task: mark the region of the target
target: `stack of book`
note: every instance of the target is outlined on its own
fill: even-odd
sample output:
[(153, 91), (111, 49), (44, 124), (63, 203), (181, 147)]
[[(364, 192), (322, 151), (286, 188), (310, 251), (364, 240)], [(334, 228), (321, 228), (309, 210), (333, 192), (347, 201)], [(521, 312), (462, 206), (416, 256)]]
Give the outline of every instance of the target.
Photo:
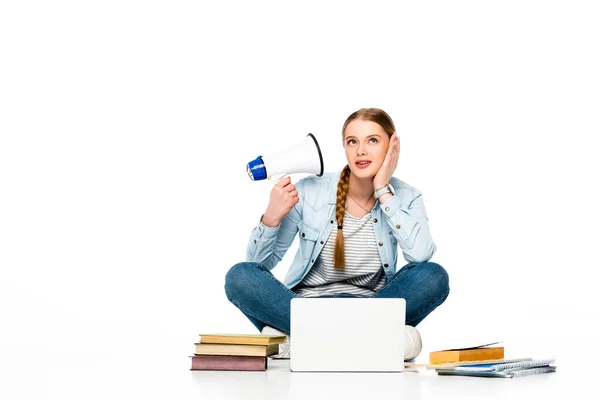
[(541, 359), (535, 360), (531, 358), (511, 359), (504, 359), (504, 346), (497, 346), (499, 342), (495, 342), (472, 347), (456, 348), (431, 352), (429, 359), (429, 364), (421, 365), (409, 363), (405, 364), (407, 368), (412, 368), (425, 366), (429, 369), (433, 369), (440, 375), (511, 378), (552, 372), (556, 372), (556, 366), (552, 365), (555, 361), (554, 359)]
[(286, 342), (286, 335), (231, 334), (200, 334), (200, 338), (199, 343), (195, 343), (195, 351), (193, 356), (191, 356), (191, 370), (218, 370), (241, 371), (263, 371), (267, 369), (267, 357), (279, 353), (279, 344)]

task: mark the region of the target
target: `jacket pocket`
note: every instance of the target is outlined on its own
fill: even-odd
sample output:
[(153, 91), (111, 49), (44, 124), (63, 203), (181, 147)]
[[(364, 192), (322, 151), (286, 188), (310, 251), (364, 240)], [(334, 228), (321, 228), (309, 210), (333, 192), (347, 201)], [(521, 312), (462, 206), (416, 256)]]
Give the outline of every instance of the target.
[(306, 224), (302, 222), (299, 225), (300, 250), (305, 260), (310, 258), (315, 247), (317, 241), (319, 237), (319, 231)]

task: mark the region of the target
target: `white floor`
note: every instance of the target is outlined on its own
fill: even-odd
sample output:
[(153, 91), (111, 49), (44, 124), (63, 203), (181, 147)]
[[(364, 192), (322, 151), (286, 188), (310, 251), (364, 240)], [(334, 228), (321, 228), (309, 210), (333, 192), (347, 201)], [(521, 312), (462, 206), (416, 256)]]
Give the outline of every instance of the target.
[[(497, 399), (552, 398), (563, 397), (595, 385), (596, 374), (591, 368), (585, 368), (587, 356), (572, 345), (577, 343), (577, 337), (548, 338), (556, 343), (539, 343), (538, 349), (555, 349), (547, 356), (556, 357), (558, 369), (556, 373), (515, 379), (492, 379), (437, 376), (434, 371), (424, 369), (419, 372), (387, 373), (292, 373), (289, 369), (289, 360), (269, 360), (268, 371), (262, 372), (190, 371), (188, 355), (193, 345), (165, 336), (148, 334), (145, 338), (136, 338), (123, 334), (120, 341), (118, 332), (106, 332), (106, 343), (88, 343), (67, 353), (52, 353), (52, 342), (44, 346), (52, 356), (36, 358), (35, 351), (15, 359), (7, 372), (22, 372), (12, 376), (4, 374), (5, 383), (12, 388), (12, 398), (31, 398), (74, 399), (130, 399), (134, 398), (159, 399), (360, 399), (368, 398), (409, 399), (493, 398)], [(511, 357), (521, 352), (515, 345), (515, 343), (505, 343), (512, 351), (506, 354)], [(427, 347), (416, 360), (424, 363), (427, 359)]]

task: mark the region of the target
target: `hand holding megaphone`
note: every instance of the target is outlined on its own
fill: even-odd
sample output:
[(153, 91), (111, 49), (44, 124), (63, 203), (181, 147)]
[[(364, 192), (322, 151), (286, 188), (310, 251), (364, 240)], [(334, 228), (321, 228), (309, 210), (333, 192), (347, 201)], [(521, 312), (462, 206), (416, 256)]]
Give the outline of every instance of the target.
[(284, 175), (294, 173), (313, 173), (322, 176), (324, 169), (323, 159), (320, 148), (316, 139), (310, 132), (305, 139), (300, 143), (292, 147), (274, 154), (266, 156), (259, 156), (248, 163), (246, 169), (249, 176), (253, 181), (262, 180), (276, 177), (280, 180)]
[(266, 211), (262, 219), (263, 224), (270, 227), (277, 227), (283, 219), (299, 201), (299, 197), (295, 185), (291, 183), (291, 178), (288, 176), (278, 181), (272, 189), (270, 196), (270, 201)]

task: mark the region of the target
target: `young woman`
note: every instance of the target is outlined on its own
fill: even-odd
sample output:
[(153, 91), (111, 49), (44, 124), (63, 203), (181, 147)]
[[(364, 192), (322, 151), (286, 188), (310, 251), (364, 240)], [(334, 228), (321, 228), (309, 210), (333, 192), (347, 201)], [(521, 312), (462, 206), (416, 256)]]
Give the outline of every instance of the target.
[[(368, 108), (353, 112), (343, 124), (342, 139), (348, 163), (341, 171), (303, 178), (295, 186), (287, 176), (273, 187), (267, 209), (251, 233), (247, 249), (246, 261), (233, 266), (226, 275), (225, 288), (227, 298), (264, 334), (290, 334), (290, 300), (295, 297), (351, 297), (404, 298), (406, 302), (405, 360), (415, 359), (422, 347), (420, 334), (414, 327), (445, 300), (449, 293), (449, 279), (444, 267), (429, 261), (437, 248), (431, 236), (422, 195), (419, 190), (392, 176), (397, 167), (400, 147), (393, 120), (382, 109)], [(270, 271), (283, 257), (297, 234), (300, 240), (299, 249), (282, 284)], [(272, 358), (289, 358), (289, 335), (287, 345), (281, 345), (279, 354)], [(397, 271), (398, 244), (407, 263)]]

